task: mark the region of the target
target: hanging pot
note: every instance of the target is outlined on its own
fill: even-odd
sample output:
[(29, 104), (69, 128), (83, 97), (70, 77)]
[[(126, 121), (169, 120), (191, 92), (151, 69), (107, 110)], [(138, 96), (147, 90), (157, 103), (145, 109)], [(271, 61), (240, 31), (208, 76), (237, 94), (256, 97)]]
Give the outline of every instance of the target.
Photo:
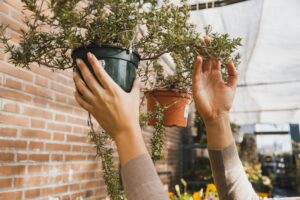
[[(87, 53), (90, 52), (94, 54), (99, 61), (101, 61), (102, 65), (105, 69), (105, 70), (112, 78), (124, 91), (129, 92), (131, 91), (133, 83), (136, 77), (136, 69), (138, 66), (140, 60), (140, 56), (136, 53), (129, 50), (114, 46), (104, 45), (100, 46), (89, 46), (77, 48), (72, 51), (72, 56), (74, 63), (78, 57), (83, 60), (89, 68), (93, 75), (96, 77), (92, 67), (88, 61), (87, 57)], [(79, 69), (75, 63), (75, 70), (82, 76)]]
[[(177, 127), (186, 127), (187, 125), (187, 121), (189, 110), (189, 105), (191, 98), (191, 94), (184, 92), (177, 91), (173, 90), (156, 90), (152, 91), (149, 91), (145, 93), (147, 100), (147, 110), (151, 112), (152, 111), (154, 110), (156, 103), (157, 102), (166, 108), (164, 112), (164, 125), (168, 127), (176, 126)], [(148, 122), (149, 125), (155, 125), (155, 119), (153, 119)]]

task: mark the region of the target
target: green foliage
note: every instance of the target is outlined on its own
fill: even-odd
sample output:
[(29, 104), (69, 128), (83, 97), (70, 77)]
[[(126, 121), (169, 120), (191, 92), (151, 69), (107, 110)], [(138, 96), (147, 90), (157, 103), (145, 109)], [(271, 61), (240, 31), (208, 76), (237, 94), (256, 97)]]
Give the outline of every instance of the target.
[(24, 21), (29, 30), (21, 30), (21, 39), (19, 44), (11, 44), (6, 36), (0, 37), (0, 42), (4, 43), (5, 47), (5, 52), (9, 52), (11, 55), (10, 61), (17, 66), (28, 68), (32, 62), (55, 69), (67, 69), (72, 67), (73, 63), (70, 55), (72, 50), (82, 46), (94, 45), (99, 46), (106, 44), (118, 46), (133, 50), (140, 54), (143, 60), (153, 60), (165, 53), (175, 51), (179, 47), (194, 44), (197, 34), (194, 33), (192, 25), (187, 23), (188, 16), (188, 6), (186, 5), (180, 7), (176, 6), (168, 1), (159, 8), (153, 0), (142, 4), (140, 1), (126, 0), (93, 0), (89, 1), (79, 0), (52, 0), (48, 1), (42, 0), (22, 0), (26, 9), (33, 13)]
[(119, 178), (118, 174), (115, 169), (114, 165), (113, 150), (112, 148), (106, 146), (108, 142), (113, 142), (110, 140), (112, 140), (109, 136), (109, 135), (104, 132), (103, 132), (99, 134), (92, 131), (89, 134), (91, 140), (95, 145), (98, 157), (101, 157), (102, 163), (102, 168), (104, 172), (104, 179), (105, 183), (107, 186), (108, 193), (112, 200), (119, 200), (120, 198), (119, 185)]
[(163, 157), (163, 153), (165, 137), (166, 137), (165, 132), (165, 127), (163, 123), (164, 119), (164, 112), (166, 108), (157, 102), (152, 112), (145, 113), (140, 115), (140, 122), (142, 127), (146, 126), (147, 122), (150, 120), (155, 120), (154, 130), (155, 128), (155, 130), (151, 139), (151, 157), (154, 162), (155, 162), (162, 159)]
[(104, 131), (100, 133), (96, 133), (94, 130), (93, 125), (90, 114), (89, 116), (89, 120), (88, 120), (91, 130), (89, 134), (89, 136), (91, 140), (95, 145), (96, 150), (97, 154), (96, 155), (97, 157), (101, 157), (102, 165), (102, 169), (104, 172), (104, 180), (107, 187), (107, 191), (109, 195), (112, 200), (120, 200), (123, 195), (119, 190), (119, 178), (118, 174), (115, 169), (114, 164), (114, 159), (113, 154), (114, 150), (110, 147), (107, 146), (108, 144), (113, 142), (111, 137)]

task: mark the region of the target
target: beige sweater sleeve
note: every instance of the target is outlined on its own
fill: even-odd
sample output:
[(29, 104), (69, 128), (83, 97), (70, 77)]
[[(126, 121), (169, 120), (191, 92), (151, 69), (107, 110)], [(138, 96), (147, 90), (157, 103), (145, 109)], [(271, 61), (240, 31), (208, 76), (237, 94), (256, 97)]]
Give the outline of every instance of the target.
[(169, 200), (167, 194), (164, 190), (162, 183), (157, 173), (153, 163), (149, 155), (144, 154), (135, 158), (124, 165), (121, 170), (122, 174), (122, 179), (126, 196), (128, 200)]
[(239, 158), (235, 144), (233, 144), (223, 150), (209, 150), (210, 161), (215, 182), (219, 195), (220, 200), (255, 200), (259, 199), (247, 177), (241, 162)]

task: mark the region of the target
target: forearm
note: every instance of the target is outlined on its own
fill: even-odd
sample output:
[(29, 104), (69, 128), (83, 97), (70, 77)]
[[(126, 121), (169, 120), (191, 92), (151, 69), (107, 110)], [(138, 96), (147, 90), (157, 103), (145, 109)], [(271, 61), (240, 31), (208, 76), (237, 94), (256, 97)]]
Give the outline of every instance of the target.
[(127, 130), (124, 130), (124, 133), (116, 134), (118, 135), (115, 139), (116, 145), (122, 167), (123, 166), (129, 161), (138, 156), (144, 154), (148, 154), (144, 141), (142, 137), (141, 130), (140, 126), (136, 125), (138, 126), (131, 126), (133, 127)]
[(232, 134), (228, 112), (219, 116), (214, 119), (205, 121), (205, 125), (206, 129), (208, 146), (209, 149), (217, 150), (221, 150), (227, 147), (232, 144), (234, 140)]
[(215, 183), (217, 187), (220, 198), (220, 200), (237, 200), (241, 199), (246, 200), (253, 200), (258, 198), (253, 189), (247, 177), (241, 162), (239, 158), (232, 134), (228, 113), (216, 119), (206, 123), (208, 145), (210, 160)]
[(126, 196), (128, 200), (168, 200), (167, 194), (164, 190), (163, 186), (152, 161), (148, 153), (141, 133), (141, 129), (139, 127), (130, 131), (125, 134), (119, 134), (118, 133), (119, 137), (115, 138), (120, 159), (122, 167), (122, 179), (125, 192)]

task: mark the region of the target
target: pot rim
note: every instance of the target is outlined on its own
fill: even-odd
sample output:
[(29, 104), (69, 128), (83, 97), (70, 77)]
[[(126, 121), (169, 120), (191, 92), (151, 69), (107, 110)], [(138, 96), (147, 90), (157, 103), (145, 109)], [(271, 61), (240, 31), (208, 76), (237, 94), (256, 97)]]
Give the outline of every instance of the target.
[(176, 89), (159, 88), (156, 89), (143, 92), (146, 94), (144, 95), (150, 95), (150, 94), (154, 95), (158, 93), (163, 93), (167, 94), (166, 92), (172, 93), (175, 95), (158, 95), (161, 96), (167, 96), (182, 97), (190, 99), (192, 98), (192, 94), (191, 92), (187, 92), (182, 90)]
[(117, 49), (125, 51), (128, 51), (128, 54), (131, 53), (137, 56), (139, 60), (141, 60), (141, 56), (135, 51), (131, 51), (130, 53), (130, 49), (129, 49), (119, 46), (108, 44), (98, 45), (94, 44), (91, 44), (87, 45), (83, 45), (77, 48), (73, 49), (71, 55), (75, 54), (73, 53), (75, 52), (83, 50), (88, 50), (90, 48), (94, 49), (95, 48), (108, 48)]

